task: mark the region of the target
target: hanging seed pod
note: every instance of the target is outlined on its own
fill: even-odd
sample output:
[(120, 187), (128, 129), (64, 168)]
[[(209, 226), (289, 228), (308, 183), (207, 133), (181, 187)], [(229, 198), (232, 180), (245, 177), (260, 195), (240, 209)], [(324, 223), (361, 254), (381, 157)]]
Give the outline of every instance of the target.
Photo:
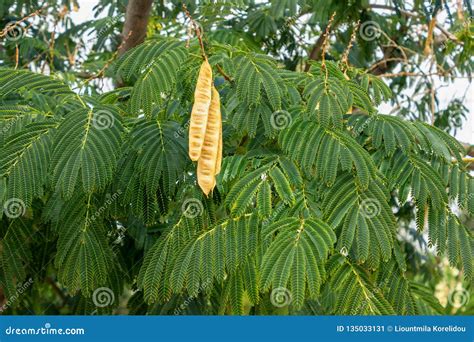
[(215, 181), (216, 165), (218, 157), (219, 142), (219, 138), (221, 134), (221, 123), (220, 100), (218, 91), (213, 86), (212, 91), (212, 98), (208, 116), (207, 124), (204, 141), (198, 162), (197, 173), (198, 183), (204, 193), (208, 195), (215, 185)]
[(208, 118), (208, 114), (211, 101), (212, 77), (212, 68), (206, 59), (201, 66), (194, 94), (194, 103), (191, 115), (189, 131), (189, 155), (192, 161), (196, 161), (199, 159), (204, 140)]
[(216, 162), (215, 171), (215, 175), (219, 174), (219, 173), (221, 169), (222, 158), (223, 148), (223, 141), (222, 122), (222, 118), (220, 114), (219, 117), (219, 131), (218, 148)]

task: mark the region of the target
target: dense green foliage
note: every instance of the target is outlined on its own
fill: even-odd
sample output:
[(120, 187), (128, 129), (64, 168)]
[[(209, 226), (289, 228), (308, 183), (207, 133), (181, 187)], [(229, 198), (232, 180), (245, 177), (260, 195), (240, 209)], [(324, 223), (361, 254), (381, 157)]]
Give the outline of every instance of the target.
[[(472, 233), (465, 223), (474, 212), (474, 180), (463, 160), (465, 148), (446, 131), (454, 127), (426, 123), (422, 114), (415, 120), (381, 113), (376, 109), (382, 101), (398, 101), (397, 93), (406, 87), (395, 82), (389, 85), (363, 67), (338, 61), (345, 46), (323, 59), (310, 62), (308, 72), (297, 66), (301, 57), (291, 46), (289, 36), (274, 36), (284, 18), (298, 13), (296, 1), (278, 1), (278, 7), (242, 3), (233, 8), (249, 8), (244, 19), (216, 20), (214, 29), (203, 19), (206, 52), (213, 67), (215, 84), (221, 96), (224, 125), (224, 158), (216, 189), (207, 199), (196, 186), (195, 167), (187, 155), (187, 129), (194, 88), (202, 58), (197, 38), (188, 41), (171, 27), (166, 34), (150, 34), (144, 43), (111, 61), (105, 73), (123, 86), (106, 92), (93, 82), (80, 83), (78, 70), (60, 58), (49, 65), (50, 75), (14, 67), (6, 56), (0, 74), (0, 203), (4, 209), (0, 224), (0, 285), (8, 299), (16, 294), (18, 285), (33, 277), (34, 285), (8, 311), (41, 313), (49, 308), (35, 308), (34, 302), (51, 302), (57, 313), (108, 313), (125, 302), (132, 314), (265, 314), (288, 313), (323, 314), (437, 314), (450, 312), (435, 298), (435, 279), (444, 272), (437, 260), (448, 259), (450, 267), (460, 270), (460, 279), (468, 289), (473, 280)], [(104, 306), (97, 305), (96, 290), (107, 287), (114, 299)], [(422, 250), (406, 238), (411, 233), (433, 248)], [(212, 7), (189, 7), (209, 20)], [(283, 61), (276, 56), (285, 47), (291, 57)], [(337, 6), (315, 14), (327, 19)], [(459, 73), (470, 72), (470, 63), (459, 64)], [(64, 298), (48, 290), (47, 279)], [(168, 14), (172, 18), (179, 14), (179, 6)], [(107, 66), (109, 56), (97, 63)], [(354, 54), (362, 54), (362, 48), (356, 46)], [(412, 219), (417, 228), (410, 229)]]

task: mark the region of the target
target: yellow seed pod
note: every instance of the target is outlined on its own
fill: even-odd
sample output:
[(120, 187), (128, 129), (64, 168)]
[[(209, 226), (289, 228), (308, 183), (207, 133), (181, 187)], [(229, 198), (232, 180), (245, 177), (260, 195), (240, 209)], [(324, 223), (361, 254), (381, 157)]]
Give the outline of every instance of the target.
[(208, 118), (208, 114), (211, 101), (212, 77), (212, 68), (206, 59), (201, 66), (194, 94), (194, 103), (191, 115), (189, 131), (189, 155), (191, 160), (195, 161), (199, 159), (204, 140)]
[(197, 173), (198, 183), (204, 193), (208, 195), (215, 185), (215, 176), (216, 164), (218, 153), (219, 138), (221, 129), (221, 124), (220, 99), (218, 91), (213, 86), (212, 91), (212, 99), (210, 105), (204, 141), (198, 162)]
[(222, 122), (222, 118), (220, 114), (219, 117), (219, 131), (218, 148), (216, 162), (215, 171), (215, 175), (219, 174), (219, 173), (221, 169), (222, 158), (223, 148), (223, 141)]

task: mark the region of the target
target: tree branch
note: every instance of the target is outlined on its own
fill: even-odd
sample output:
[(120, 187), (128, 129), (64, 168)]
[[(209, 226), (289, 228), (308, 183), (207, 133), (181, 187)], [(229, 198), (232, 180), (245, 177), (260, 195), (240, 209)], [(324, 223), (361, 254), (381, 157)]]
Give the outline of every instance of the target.
[(61, 299), (63, 303), (63, 305), (67, 302), (67, 298), (66, 296), (53, 279), (49, 277), (46, 277), (45, 279), (48, 284), (50, 284), (55, 293), (58, 294)]
[(390, 46), (382, 49), (384, 54), (383, 58), (375, 63), (370, 69), (373, 75), (381, 75), (386, 73), (391, 70), (397, 65), (401, 58), (401, 54), (395, 46)]
[(129, 0), (126, 11), (126, 15), (122, 33), (122, 43), (118, 50), (119, 55), (121, 55), (132, 48), (142, 43), (146, 36), (148, 22), (153, 0)]
[[(420, 18), (420, 14), (410, 12), (403, 10), (387, 5), (370, 4), (372, 5), (368, 6), (372, 9), (380, 9), (384, 10), (397, 11), (406, 16), (412, 17), (415, 18)], [(439, 24), (438, 23), (434, 26), (443, 33), (446, 37), (455, 42), (462, 45), (462, 42), (458, 40), (456, 36), (445, 29)]]
[(305, 72), (308, 72), (311, 66), (310, 62), (308, 61), (320, 59), (322, 54), (325, 53), (325, 43), (329, 38), (330, 30), (335, 28), (338, 25), (339, 19), (335, 20), (336, 11), (334, 12), (328, 22), (325, 28), (314, 45), (308, 57), (308, 60), (305, 66)]
[(305, 72), (309, 71), (311, 64), (308, 62), (311, 60), (318, 60), (320, 57), (322, 48), (325, 38), (324, 39), (325, 36), (324, 31), (319, 37), (310, 52), (310, 53), (308, 57), (308, 61), (305, 66)]

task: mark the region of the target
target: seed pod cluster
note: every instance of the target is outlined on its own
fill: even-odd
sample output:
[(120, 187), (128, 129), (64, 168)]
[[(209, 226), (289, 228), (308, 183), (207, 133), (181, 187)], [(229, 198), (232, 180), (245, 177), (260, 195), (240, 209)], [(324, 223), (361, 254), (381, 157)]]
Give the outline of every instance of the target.
[(192, 110), (189, 131), (189, 155), (192, 161), (196, 161), (199, 159), (206, 131), (209, 108), (211, 103), (212, 85), (212, 69), (207, 60), (201, 65), (201, 66), (194, 94), (194, 102)]
[(203, 192), (207, 195), (212, 191), (216, 184), (215, 176), (220, 172), (222, 157), (222, 121), (220, 107), (220, 97), (218, 92), (212, 84), (212, 69), (206, 59), (201, 66), (194, 95), (194, 103), (192, 111), (189, 132), (189, 155), (192, 161), (198, 161), (197, 172), (198, 183)]

